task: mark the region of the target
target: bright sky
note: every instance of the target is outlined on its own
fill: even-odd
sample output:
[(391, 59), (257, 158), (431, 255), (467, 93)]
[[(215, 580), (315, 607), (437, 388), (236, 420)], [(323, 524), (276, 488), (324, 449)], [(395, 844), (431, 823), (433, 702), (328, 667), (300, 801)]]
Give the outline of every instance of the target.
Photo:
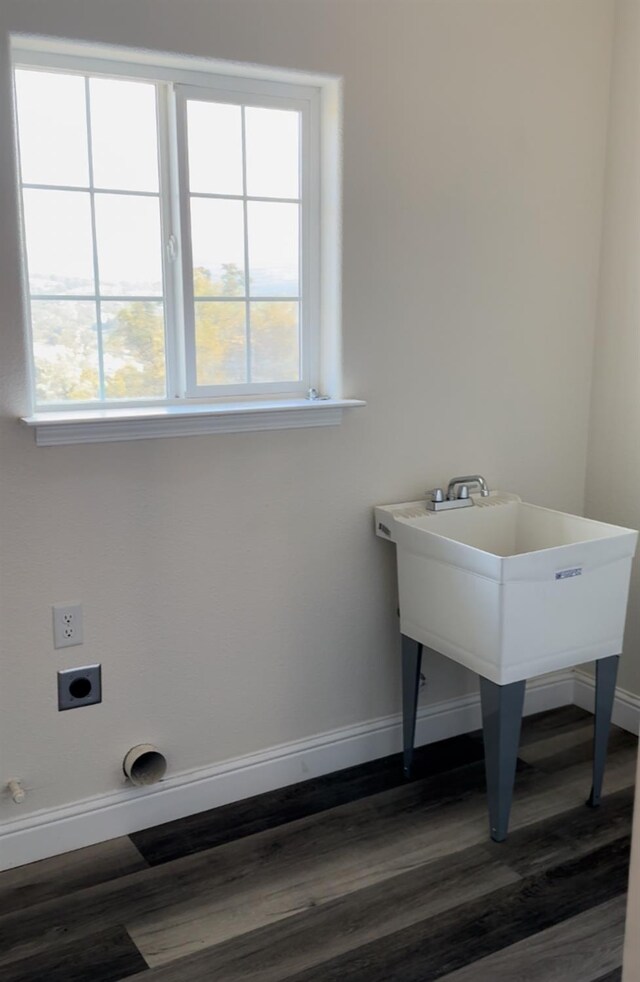
[[(23, 182), (88, 188), (89, 180), (85, 78), (78, 76), (18, 69), (16, 76), (22, 174)], [(92, 160), (95, 186), (130, 192), (158, 191), (155, 89), (150, 83), (91, 78), (89, 85)], [(96, 193), (96, 232), (102, 293), (155, 294), (161, 290), (161, 253), (159, 202), (156, 197)], [(78, 279), (74, 293), (93, 292), (93, 251), (89, 192), (24, 189), (24, 201), (30, 275), (37, 280)], [(223, 194), (242, 194), (242, 136), (240, 107), (190, 99), (187, 103), (191, 192)], [(297, 198), (299, 193), (299, 113), (289, 111), (249, 107), (245, 110), (247, 191), (256, 196)], [(254, 294), (274, 292), (273, 282), (288, 282), (292, 294), (297, 290), (299, 205), (286, 203), (248, 202), (250, 264)], [(241, 202), (195, 197), (191, 205), (194, 263), (217, 272), (224, 262), (244, 268), (243, 211)]]

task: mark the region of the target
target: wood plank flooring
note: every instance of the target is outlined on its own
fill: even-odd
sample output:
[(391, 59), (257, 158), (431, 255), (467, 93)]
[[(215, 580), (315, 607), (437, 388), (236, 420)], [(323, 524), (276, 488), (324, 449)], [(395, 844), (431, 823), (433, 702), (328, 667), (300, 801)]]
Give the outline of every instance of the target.
[(4, 982), (337, 982), (616, 982), (620, 977), (637, 740), (613, 728), (603, 803), (597, 811), (584, 807), (590, 784), (591, 716), (572, 706), (524, 720), (510, 837), (503, 845), (489, 841), (480, 733), (456, 738), (418, 750), (415, 779), (404, 782), (399, 754), (0, 875), (0, 978)]

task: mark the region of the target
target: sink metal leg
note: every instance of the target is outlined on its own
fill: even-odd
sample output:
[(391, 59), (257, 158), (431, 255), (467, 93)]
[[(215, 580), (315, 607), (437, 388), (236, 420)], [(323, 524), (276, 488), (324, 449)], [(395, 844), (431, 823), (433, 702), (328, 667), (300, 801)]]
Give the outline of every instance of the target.
[(501, 686), (480, 676), (480, 684), (486, 776), (491, 838), (498, 843), (504, 841), (507, 836), (517, 761), (526, 681), (520, 681)]
[(613, 704), (615, 692), (619, 659), (619, 655), (598, 659), (596, 665), (596, 681), (594, 735), (593, 784), (587, 804), (591, 807), (597, 807), (600, 803), (610, 730)]
[(418, 642), (402, 634), (402, 689), (403, 711), (403, 767), (405, 777), (410, 777), (413, 755), (418, 697), (423, 646)]

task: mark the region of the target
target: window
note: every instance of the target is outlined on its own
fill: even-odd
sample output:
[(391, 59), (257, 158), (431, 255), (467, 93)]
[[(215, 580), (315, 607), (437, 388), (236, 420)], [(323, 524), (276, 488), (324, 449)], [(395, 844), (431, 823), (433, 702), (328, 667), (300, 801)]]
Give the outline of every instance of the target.
[(36, 415), (72, 410), (229, 404), (229, 400), (298, 400), (335, 382), (337, 311), (337, 195), (330, 176), (337, 134), (323, 133), (323, 82), (277, 78), (266, 70), (258, 77), (181, 68), (175, 63), (96, 58), (94, 54), (54, 50), (47, 43), (14, 51), (17, 127), (32, 358), (33, 398)]

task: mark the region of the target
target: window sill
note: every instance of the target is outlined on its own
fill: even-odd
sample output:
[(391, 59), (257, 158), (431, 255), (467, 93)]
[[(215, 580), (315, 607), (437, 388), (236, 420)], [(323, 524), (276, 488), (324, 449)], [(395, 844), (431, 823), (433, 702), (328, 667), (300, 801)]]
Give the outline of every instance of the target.
[(176, 405), (157, 407), (39, 412), (22, 419), (23, 423), (34, 430), (36, 443), (41, 446), (120, 441), (163, 437), (203, 435), (207, 434), (337, 425), (341, 422), (343, 410), (366, 405), (363, 401), (350, 399), (332, 399), (312, 401), (303, 399), (277, 401)]

